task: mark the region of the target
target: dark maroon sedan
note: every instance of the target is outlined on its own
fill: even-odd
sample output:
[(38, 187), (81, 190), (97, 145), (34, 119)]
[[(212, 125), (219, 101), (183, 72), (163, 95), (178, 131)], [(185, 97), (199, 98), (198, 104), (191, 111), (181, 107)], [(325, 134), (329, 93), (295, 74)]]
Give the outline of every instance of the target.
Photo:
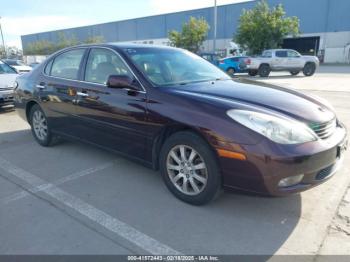
[(18, 78), (15, 98), (18, 113), (30, 123), (34, 137), (43, 146), (52, 145), (59, 138), (79, 140), (116, 152), (160, 171), (167, 187), (177, 198), (192, 204), (204, 204), (211, 200), (222, 187), (278, 196), (299, 192), (320, 184), (330, 178), (340, 166), (342, 156), (347, 144), (345, 127), (337, 118), (332, 108), (327, 102), (285, 88), (241, 80), (233, 80), (220, 70), (203, 59), (189, 52), (175, 48), (134, 45), (103, 44), (81, 46), (65, 49), (54, 54), (31, 72)]

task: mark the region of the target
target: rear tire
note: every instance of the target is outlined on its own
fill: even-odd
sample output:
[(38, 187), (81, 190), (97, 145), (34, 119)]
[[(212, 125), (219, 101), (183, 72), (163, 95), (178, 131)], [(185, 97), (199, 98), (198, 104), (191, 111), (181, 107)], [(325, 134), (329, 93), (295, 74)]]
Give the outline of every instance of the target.
[(290, 74), (294, 76), (298, 75), (300, 72), (301, 71), (290, 71)]
[(160, 152), (160, 169), (162, 177), (168, 189), (179, 199), (187, 203), (194, 205), (203, 205), (209, 203), (220, 192), (221, 186), (221, 175), (216, 156), (207, 143), (199, 136), (191, 132), (186, 131), (176, 133), (167, 139)]
[(45, 147), (47, 147), (52, 145), (55, 139), (54, 135), (52, 134), (45, 114), (39, 105), (36, 104), (31, 108), (30, 113), (30, 122), (32, 133), (36, 141), (41, 145)]
[(268, 77), (270, 75), (271, 69), (269, 65), (265, 64), (261, 65), (259, 69), (259, 73), (260, 77)]
[(227, 73), (230, 77), (234, 77), (234, 76), (236, 72), (234, 68), (231, 68), (227, 69), (226, 73), (227, 71)]
[(304, 68), (303, 70), (303, 74), (308, 77), (314, 75), (315, 71), (316, 71), (316, 67), (315, 63), (307, 63)]
[(249, 76), (255, 77), (258, 73), (258, 70), (249, 70), (248, 72)]

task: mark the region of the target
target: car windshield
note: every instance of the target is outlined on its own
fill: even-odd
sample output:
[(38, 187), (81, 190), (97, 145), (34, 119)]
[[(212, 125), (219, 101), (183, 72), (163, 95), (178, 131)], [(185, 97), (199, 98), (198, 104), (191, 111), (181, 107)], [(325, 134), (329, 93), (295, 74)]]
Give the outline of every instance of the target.
[(25, 65), (22, 61), (18, 60), (5, 60), (5, 61), (8, 65), (15, 66), (21, 66)]
[(152, 83), (157, 86), (169, 86), (182, 84), (183, 85), (191, 83), (215, 80), (229, 80), (230, 78), (221, 70), (204, 59), (188, 51), (178, 49), (162, 48), (128, 48), (124, 50), (133, 62)]
[(12, 68), (6, 64), (1, 62), (0, 63), (0, 74), (16, 74), (16, 71)]

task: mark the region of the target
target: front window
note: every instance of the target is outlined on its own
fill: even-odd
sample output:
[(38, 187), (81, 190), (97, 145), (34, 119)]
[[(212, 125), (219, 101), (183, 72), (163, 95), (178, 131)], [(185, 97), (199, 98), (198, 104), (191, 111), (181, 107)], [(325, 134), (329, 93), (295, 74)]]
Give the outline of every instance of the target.
[(0, 63), (0, 74), (16, 74), (17, 72), (12, 68), (6, 64), (1, 62)]
[(286, 53), (288, 53), (288, 57), (291, 58), (296, 58), (300, 57), (300, 54), (298, 52), (291, 50), (290, 50)]
[(23, 66), (25, 65), (22, 61), (18, 60), (7, 60), (5, 61), (8, 65), (13, 66)]
[(157, 86), (168, 86), (180, 84), (185, 84), (215, 80), (220, 79), (227, 80), (231, 79), (224, 72), (204, 59), (188, 51), (178, 49), (160, 48), (129, 48), (124, 50), (133, 62), (152, 83)]
[(102, 84), (106, 84), (109, 76), (114, 75), (127, 75), (132, 77), (132, 73), (128, 69), (127, 67), (118, 55), (111, 51), (106, 49), (92, 49), (90, 52), (86, 68), (85, 81), (90, 82)]

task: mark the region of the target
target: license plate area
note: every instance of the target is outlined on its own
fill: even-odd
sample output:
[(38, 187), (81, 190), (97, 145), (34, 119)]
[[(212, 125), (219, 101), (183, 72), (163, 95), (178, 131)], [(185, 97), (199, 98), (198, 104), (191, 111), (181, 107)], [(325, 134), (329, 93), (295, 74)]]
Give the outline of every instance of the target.
[(345, 143), (337, 147), (337, 158), (341, 158), (343, 154), (347, 149), (348, 141), (345, 142)]

